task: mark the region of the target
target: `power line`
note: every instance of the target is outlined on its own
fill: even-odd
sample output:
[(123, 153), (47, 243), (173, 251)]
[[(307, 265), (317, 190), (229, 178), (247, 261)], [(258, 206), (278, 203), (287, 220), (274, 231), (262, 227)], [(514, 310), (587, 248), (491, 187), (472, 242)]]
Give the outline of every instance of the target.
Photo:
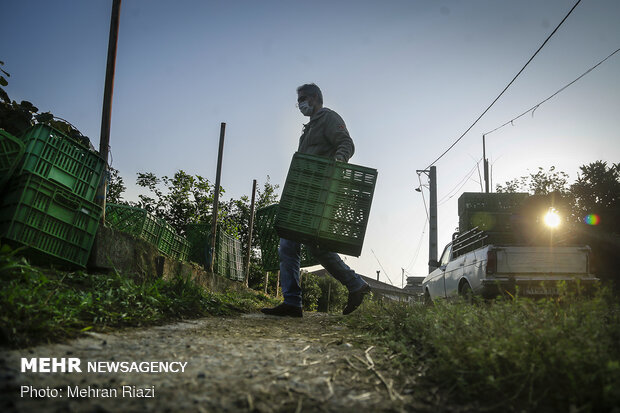
[(458, 182), (456, 186), (451, 190), (442, 198), (438, 202), (438, 206), (442, 205), (449, 200), (460, 191), (461, 188), (466, 184), (478, 167), (480, 161), (477, 161), (473, 168), (468, 172), (462, 180)]
[(527, 62), (503, 90), (484, 111), (472, 124), (457, 140), (436, 159), (429, 165), (424, 169), (428, 169), (438, 161), (456, 145), (477, 123), (490, 109), (499, 99), (514, 82), (534, 58), (541, 50), (556, 32), (577, 6), (582, 0), (578, 0), (573, 7), (537, 50)]
[(530, 112), (532, 112), (532, 116), (537, 108), (551, 99), (588, 74), (615, 54), (620, 51), (619, 48), (612, 53), (582, 74), (571, 82), (566, 85), (544, 100), (509, 121), (494, 129), (490, 131), (485, 133), (484, 135), (488, 135), (512, 123), (516, 120), (520, 118)]
[(391, 285), (394, 285), (386, 271), (380, 262), (374, 251), (374, 250), (371, 249), (371, 251), (373, 254), (379, 265), (384, 272), (388, 279)]
[(420, 192), (422, 196), (425, 210), (427, 218), (427, 221), (430, 221), (428, 208), (425, 199), (424, 194), (422, 189), (422, 185), (420, 177), (420, 175), (418, 172), (418, 177), (420, 184)]
[(406, 268), (406, 272), (408, 272), (407, 270), (411, 269), (417, 260), (421, 246), (422, 241), (426, 231), (427, 223), (428, 225), (428, 220), (425, 220), (423, 230), (422, 232), (416, 248), (416, 251), (414, 256)]

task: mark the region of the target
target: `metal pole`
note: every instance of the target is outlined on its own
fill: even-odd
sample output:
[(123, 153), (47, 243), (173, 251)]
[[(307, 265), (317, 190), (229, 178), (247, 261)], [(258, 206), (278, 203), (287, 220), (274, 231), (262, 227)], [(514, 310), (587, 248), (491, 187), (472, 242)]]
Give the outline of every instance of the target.
[(108, 167), (107, 163), (109, 151), (110, 130), (111, 120), (111, 111), (113, 96), (113, 91), (118, 34), (120, 15), (121, 0), (114, 0), (112, 7), (107, 60), (102, 117), (100, 137), (99, 152), (105, 161), (105, 166), (101, 184), (98, 189), (96, 199), (98, 204), (102, 206), (102, 216), (101, 220), (105, 223), (105, 207), (107, 187), (107, 181)]
[[(437, 188), (436, 167), (431, 165), (429, 176), (430, 201), (429, 234), (429, 263), (437, 260), (438, 249), (437, 244), (437, 234), (438, 230), (437, 221)], [(435, 267), (429, 264), (429, 274)]]
[[(255, 199), (257, 181), (253, 180), (252, 196), (251, 201), (249, 223), (249, 229), (248, 236), (247, 251), (245, 263), (245, 286), (248, 287), (249, 285), (250, 258), (252, 245), (253, 223), (254, 219)], [(277, 295), (277, 289), (276, 291), (276, 297)]]
[(488, 161), (486, 157), (485, 135), (483, 133), (483, 161), (484, 173), (485, 189), (485, 193), (489, 193), (489, 168)]
[(213, 273), (213, 267), (215, 259), (215, 252), (217, 228), (218, 208), (219, 200), (220, 184), (222, 163), (225, 131), (226, 123), (222, 122), (221, 124), (219, 146), (217, 167), (214, 198), (212, 211), (211, 228), (211, 261), (209, 267), (210, 272)]

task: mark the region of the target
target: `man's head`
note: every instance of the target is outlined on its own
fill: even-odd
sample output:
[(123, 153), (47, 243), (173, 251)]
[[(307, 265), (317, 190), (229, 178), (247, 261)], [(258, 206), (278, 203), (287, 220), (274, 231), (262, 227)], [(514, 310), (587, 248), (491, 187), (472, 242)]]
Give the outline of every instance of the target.
[(318, 110), (322, 108), (323, 103), (323, 99), (321, 91), (319, 87), (313, 83), (305, 84), (297, 88), (297, 92), (298, 96), (297, 102), (300, 110), (305, 116), (311, 116), (315, 114)]

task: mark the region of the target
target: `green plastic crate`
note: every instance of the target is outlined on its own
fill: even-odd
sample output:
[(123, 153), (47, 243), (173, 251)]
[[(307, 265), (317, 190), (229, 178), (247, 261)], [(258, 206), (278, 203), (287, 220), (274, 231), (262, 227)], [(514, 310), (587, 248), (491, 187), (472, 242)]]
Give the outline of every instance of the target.
[(206, 251), (207, 241), (210, 236), (210, 224), (188, 224), (185, 229), (185, 235), (190, 245), (189, 253), (188, 257), (190, 261), (206, 266)]
[(529, 196), (527, 193), (483, 193), (465, 192), (458, 198), (458, 210), (459, 216), (463, 215), (469, 212), (478, 211), (482, 211), (490, 213), (509, 213), (518, 209)]
[(176, 232), (173, 227), (164, 220), (159, 218), (160, 224), (162, 229), (159, 236), (157, 244), (159, 250), (166, 255), (172, 257), (174, 254), (174, 245)]
[(33, 174), (25, 174), (12, 179), (5, 190), (0, 206), (0, 237), (17, 244), (30, 246), (25, 252), (37, 261), (58, 263), (62, 265), (85, 267), (88, 260), (98, 227), (101, 214), (101, 207), (73, 194), (60, 185)]
[[(216, 236), (215, 256), (213, 266), (215, 273), (230, 279), (238, 281), (243, 281), (245, 277), (243, 269), (243, 258), (240, 241), (236, 238), (218, 229)], [(210, 224), (189, 224), (186, 228), (186, 236), (191, 245), (189, 254), (190, 260), (205, 266), (207, 265), (206, 252), (211, 244), (211, 228)]]
[(88, 201), (93, 201), (95, 197), (105, 165), (105, 160), (97, 153), (83, 146), (56, 129), (44, 124), (38, 124), (27, 130), (20, 138), (26, 145), (22, 161), (15, 172), (20, 174), (30, 172), (65, 186), (74, 193)]
[(216, 262), (218, 266), (219, 273), (227, 278), (237, 281), (244, 281), (243, 261), (240, 241), (236, 238), (224, 232), (220, 232), (220, 245), (221, 245), (219, 258), (216, 255)]
[[(278, 251), (280, 238), (275, 230), (274, 225), (278, 209), (278, 204), (274, 204), (257, 210), (255, 216), (255, 228), (257, 232), (261, 254), (262, 267), (266, 271), (275, 271), (279, 270), (279, 256)], [(301, 248), (300, 268), (318, 265), (318, 260), (313, 257), (306, 246), (302, 243)]]
[(175, 233), (173, 237), (173, 241), (171, 251), (171, 255), (172, 257), (182, 261), (187, 261), (189, 256), (190, 246), (190, 242), (180, 235)]
[(20, 140), (4, 130), (0, 128), (0, 189), (4, 186), (13, 173), (24, 153), (25, 145)]
[(108, 203), (106, 206), (106, 212), (105, 219), (107, 224), (111, 227), (120, 231), (128, 233), (145, 240), (157, 247), (162, 227), (161, 221), (145, 210), (140, 208), (117, 204)]
[(358, 257), (361, 253), (373, 197), (377, 174), (375, 169), (300, 153), (295, 153), (292, 160), (283, 190), (275, 223), (276, 231), (280, 237), (318, 246), (328, 250)]
[(508, 232), (512, 231), (513, 217), (510, 212), (497, 212), (475, 211), (468, 211), (459, 215), (459, 232), (464, 232), (477, 227), (479, 229), (483, 231), (504, 232)]

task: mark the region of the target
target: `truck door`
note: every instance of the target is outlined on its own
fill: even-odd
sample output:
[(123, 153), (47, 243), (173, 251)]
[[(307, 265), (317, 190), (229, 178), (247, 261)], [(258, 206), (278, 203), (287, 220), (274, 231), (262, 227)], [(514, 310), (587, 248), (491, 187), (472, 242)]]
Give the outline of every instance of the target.
[(448, 244), (445, 248), (443, 252), (439, 261), (439, 268), (435, 269), (431, 274), (431, 278), (428, 283), (427, 286), (432, 297), (446, 297), (445, 272), (449, 261), (452, 248), (452, 244)]
[(446, 297), (451, 297), (458, 296), (458, 289), (459, 283), (462, 278), (464, 274), (464, 266), (466, 255), (462, 255), (456, 258), (452, 257), (452, 258), (448, 263), (445, 268), (444, 275), (444, 284), (446, 293)]

